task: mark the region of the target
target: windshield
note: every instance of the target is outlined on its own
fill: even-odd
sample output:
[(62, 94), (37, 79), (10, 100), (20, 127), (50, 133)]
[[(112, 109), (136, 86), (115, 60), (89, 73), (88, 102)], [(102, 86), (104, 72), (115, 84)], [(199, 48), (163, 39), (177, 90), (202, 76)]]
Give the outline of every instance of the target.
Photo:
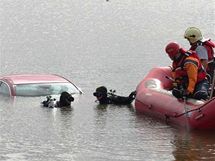
[(69, 92), (67, 93), (76, 94), (81, 92), (72, 84), (68, 83), (48, 83), (44, 84), (23, 84), (15, 85), (16, 96), (41, 96), (52, 95), (56, 95), (60, 94), (64, 91), (65, 91)]

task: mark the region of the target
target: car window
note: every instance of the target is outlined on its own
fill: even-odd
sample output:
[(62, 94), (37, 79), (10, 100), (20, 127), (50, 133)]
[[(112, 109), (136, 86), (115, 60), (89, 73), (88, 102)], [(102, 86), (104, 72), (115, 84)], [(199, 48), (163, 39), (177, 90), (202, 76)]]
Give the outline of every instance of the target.
[(9, 86), (5, 83), (1, 81), (0, 82), (0, 94), (10, 96), (10, 91)]
[(56, 95), (60, 94), (64, 91), (67, 91), (69, 93), (79, 93), (78, 89), (73, 85), (70, 83), (53, 83), (47, 84), (48, 83), (44, 84), (20, 84), (15, 86), (16, 95), (19, 96), (41, 96), (52, 95)]

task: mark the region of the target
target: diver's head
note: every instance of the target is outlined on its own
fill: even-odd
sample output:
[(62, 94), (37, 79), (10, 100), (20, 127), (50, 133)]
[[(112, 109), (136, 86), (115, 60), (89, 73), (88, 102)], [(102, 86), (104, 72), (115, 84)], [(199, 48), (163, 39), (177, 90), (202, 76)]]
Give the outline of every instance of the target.
[(99, 100), (105, 98), (107, 98), (107, 88), (105, 86), (101, 86), (97, 88), (96, 87), (96, 92), (93, 93), (94, 96)]
[(69, 106), (72, 104), (70, 103), (74, 101), (74, 97), (72, 97), (72, 95), (65, 91), (63, 93), (62, 91), (60, 98), (60, 102), (61, 106)]

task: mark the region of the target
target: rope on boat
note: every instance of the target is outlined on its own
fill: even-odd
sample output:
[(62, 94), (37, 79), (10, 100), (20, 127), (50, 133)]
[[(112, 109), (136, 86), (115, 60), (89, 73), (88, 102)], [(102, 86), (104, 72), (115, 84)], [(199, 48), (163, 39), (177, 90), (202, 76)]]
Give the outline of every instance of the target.
[(172, 115), (165, 115), (166, 119), (171, 118), (169, 117), (177, 118), (187, 114), (194, 111), (199, 111), (200, 113), (201, 109), (205, 108), (206, 105), (215, 99), (215, 97), (211, 99), (207, 102), (198, 108), (190, 110), (187, 111), (180, 114)]

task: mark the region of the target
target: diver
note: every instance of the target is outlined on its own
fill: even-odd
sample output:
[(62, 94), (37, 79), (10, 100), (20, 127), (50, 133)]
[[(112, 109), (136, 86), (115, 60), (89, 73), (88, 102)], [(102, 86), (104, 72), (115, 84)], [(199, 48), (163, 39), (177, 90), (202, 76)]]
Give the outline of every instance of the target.
[(95, 89), (97, 90), (92, 94), (97, 98), (97, 101), (101, 104), (110, 104), (123, 105), (127, 105), (131, 104), (133, 100), (134, 100), (136, 95), (136, 91), (131, 92), (128, 97), (123, 96), (119, 96), (113, 93), (117, 92), (114, 90), (110, 90), (110, 92), (108, 92), (107, 88), (105, 86), (101, 86)]
[(53, 99), (51, 95), (50, 97), (50, 95), (46, 97), (46, 100), (42, 102), (42, 105), (45, 107), (53, 108), (56, 107), (60, 108), (63, 107), (67, 107), (71, 106), (71, 102), (75, 101), (74, 100), (74, 97), (70, 94), (67, 92), (65, 91), (61, 93), (59, 101), (57, 101), (54, 97)]

